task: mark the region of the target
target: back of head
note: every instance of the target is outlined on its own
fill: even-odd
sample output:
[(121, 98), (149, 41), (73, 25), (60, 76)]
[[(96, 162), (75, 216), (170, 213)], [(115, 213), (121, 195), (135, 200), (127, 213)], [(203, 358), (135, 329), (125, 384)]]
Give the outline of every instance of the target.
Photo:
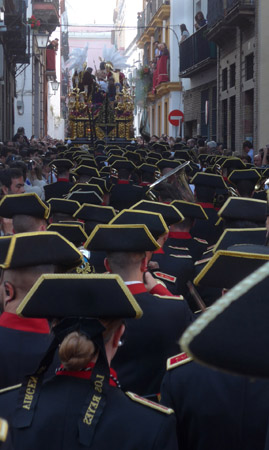
[(19, 233), (32, 232), (41, 231), (45, 231), (46, 229), (46, 220), (41, 218), (36, 217), (27, 215), (17, 215), (13, 216), (13, 226), (14, 232), (15, 234)]
[(129, 275), (132, 271), (136, 271), (140, 267), (141, 263), (145, 257), (145, 253), (123, 252), (112, 252), (107, 254), (107, 258), (109, 262), (110, 267), (113, 273), (121, 275), (124, 279), (124, 274), (128, 273)]
[(255, 187), (255, 182), (254, 182), (251, 180), (241, 180), (236, 183), (237, 187), (237, 189), (241, 197), (246, 197), (251, 198)]
[(196, 185), (195, 188), (195, 192), (197, 201), (200, 202), (213, 203), (215, 192), (216, 189), (213, 187), (206, 186), (200, 185)]

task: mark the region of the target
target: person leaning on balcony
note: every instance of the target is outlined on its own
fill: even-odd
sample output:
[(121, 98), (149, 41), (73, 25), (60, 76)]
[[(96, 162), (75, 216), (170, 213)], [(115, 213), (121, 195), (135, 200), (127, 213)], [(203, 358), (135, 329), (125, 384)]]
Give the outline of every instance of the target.
[(180, 43), (181, 43), (189, 37), (190, 35), (189, 31), (187, 29), (185, 24), (181, 24), (180, 26), (181, 34), (181, 38)]
[(198, 11), (196, 15), (195, 16), (195, 29), (198, 30), (205, 25), (206, 25), (207, 22), (202, 12), (203, 11)]

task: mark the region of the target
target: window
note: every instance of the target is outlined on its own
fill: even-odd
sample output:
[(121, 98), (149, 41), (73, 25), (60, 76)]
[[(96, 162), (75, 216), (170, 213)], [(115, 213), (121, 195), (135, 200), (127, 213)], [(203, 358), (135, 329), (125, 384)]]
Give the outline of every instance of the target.
[(230, 66), (230, 88), (234, 87), (236, 83), (236, 67), (235, 63)]
[(235, 142), (236, 124), (236, 97), (234, 96), (230, 98), (230, 123), (231, 141), (231, 150), (234, 151), (235, 151)]
[(252, 79), (254, 75), (254, 53), (250, 53), (252, 54), (247, 55), (245, 59), (245, 77), (246, 81)]
[(207, 108), (208, 104), (207, 103), (209, 99), (209, 91), (208, 89), (201, 92), (201, 134), (203, 138), (208, 138), (209, 136), (209, 118), (207, 114), (208, 113)]
[(216, 138), (217, 134), (217, 88), (215, 85), (212, 90), (212, 107), (211, 112), (212, 118), (211, 123), (212, 128), (211, 139), (216, 141), (217, 137)]
[(223, 143), (225, 148), (227, 148), (227, 122), (228, 116), (227, 103), (227, 99), (226, 99), (222, 101), (222, 129)]
[(227, 68), (226, 68), (222, 70), (222, 91), (228, 90), (227, 89), (228, 84), (227, 86), (228, 71)]

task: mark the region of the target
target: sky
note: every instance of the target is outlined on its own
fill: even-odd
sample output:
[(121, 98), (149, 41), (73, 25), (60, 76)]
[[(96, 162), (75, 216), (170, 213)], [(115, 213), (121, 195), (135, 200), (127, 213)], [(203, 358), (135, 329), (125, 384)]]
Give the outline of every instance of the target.
[(113, 24), (113, 9), (115, 8), (116, 0), (66, 0), (66, 5), (68, 13), (68, 20), (70, 25), (80, 25), (96, 23), (97, 24)]

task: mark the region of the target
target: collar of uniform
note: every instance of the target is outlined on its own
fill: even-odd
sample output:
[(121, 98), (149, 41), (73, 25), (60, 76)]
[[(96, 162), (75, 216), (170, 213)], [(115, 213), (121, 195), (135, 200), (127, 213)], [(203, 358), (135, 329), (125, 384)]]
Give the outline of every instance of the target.
[(192, 237), (190, 233), (186, 232), (169, 232), (168, 238), (181, 239), (192, 239)]
[(117, 182), (117, 184), (130, 184), (129, 180), (123, 180), (119, 179)]
[(144, 187), (144, 186), (148, 186), (152, 183), (148, 182), (142, 182), (138, 185)]
[(12, 313), (7, 312), (3, 312), (0, 317), (0, 327), (8, 328), (22, 331), (26, 332), (30, 332), (44, 334), (49, 334), (50, 331), (48, 323), (46, 319), (24, 318)]
[(165, 254), (164, 250), (162, 249), (164, 248), (159, 248), (158, 250), (154, 251), (154, 254)]
[(215, 209), (213, 203), (201, 202), (197, 202), (197, 204), (198, 204), (204, 208), (211, 209)]
[[(86, 367), (84, 370), (76, 371), (69, 371), (64, 369), (62, 364), (60, 368), (56, 370), (56, 376), (69, 376), (77, 378), (86, 379), (90, 379), (92, 374), (92, 369), (94, 368), (95, 364), (95, 363), (90, 362)], [(116, 387), (117, 385), (116, 381), (113, 379), (117, 380), (117, 375), (115, 371), (111, 368), (110, 369), (110, 377), (109, 384)]]
[(61, 178), (61, 177), (56, 180), (59, 182), (69, 182), (69, 179), (67, 178)]
[(132, 294), (134, 295), (142, 293), (148, 292), (145, 287), (145, 285), (141, 282), (131, 282), (133, 284), (129, 284), (130, 282), (125, 282), (125, 283)]

